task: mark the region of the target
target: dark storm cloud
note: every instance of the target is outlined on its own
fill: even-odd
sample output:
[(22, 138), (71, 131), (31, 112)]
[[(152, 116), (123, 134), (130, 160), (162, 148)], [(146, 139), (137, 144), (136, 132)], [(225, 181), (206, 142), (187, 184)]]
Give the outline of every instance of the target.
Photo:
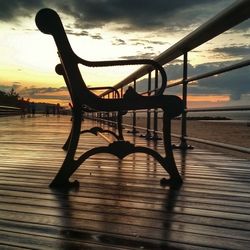
[(72, 35), (81, 37), (84, 36), (88, 36), (96, 40), (101, 40), (103, 39), (101, 35), (102, 34), (96, 33), (97, 34), (93, 34), (90, 32), (85, 30), (77, 31), (76, 31), (70, 27), (67, 27), (65, 30), (67, 34), (68, 35)]
[(236, 46), (238, 45), (234, 46), (218, 48), (213, 49), (212, 52), (223, 54), (227, 56), (228, 57), (234, 57), (249, 58), (250, 54), (250, 46)]
[[(250, 94), (250, 77), (249, 70), (250, 66), (242, 68), (222, 74), (200, 80), (193, 84), (188, 84), (188, 95), (230, 95), (230, 101), (237, 101), (241, 99), (243, 95)], [(188, 63), (188, 73), (190, 77), (209, 72), (238, 62), (219, 62), (217, 63), (207, 63), (196, 66), (195, 67)], [(181, 64), (171, 64), (165, 67), (168, 78), (168, 84), (172, 80), (182, 79), (183, 65)], [(137, 91), (142, 92), (147, 91), (147, 79), (145, 79), (137, 82)], [(165, 90), (166, 94), (181, 94), (181, 90), (180, 86), (169, 88)], [(152, 79), (152, 86), (154, 82)]]
[[(64, 1), (57, 1), (57, 6), (64, 12), (72, 16), (76, 17), (77, 26), (88, 27), (100, 27), (108, 23), (122, 24), (124, 29), (139, 30), (159, 29), (167, 26), (168, 28), (177, 26), (182, 27), (186, 27), (194, 22), (198, 22), (209, 16), (214, 15), (214, 9), (210, 7), (220, 6), (223, 2), (225, 8), (225, 3), (231, 3), (232, 1), (228, 0), (223, 1), (207, 0), (177, 0), (179, 1), (145, 0), (142, 1), (138, 0), (106, 0), (102, 1), (98, 0), (75, 0), (70, 2)], [(209, 4), (210, 8), (206, 8)]]
[[(232, 30), (228, 32), (240, 32), (244, 31), (249, 30), (250, 26), (250, 19), (248, 19), (243, 22), (239, 24), (233, 28), (232, 29)], [(249, 32), (245, 34), (245, 35), (249, 35)]]
[(8, 21), (12, 21), (18, 18), (19, 17), (27, 17), (32, 16), (35, 11), (39, 8), (45, 7), (44, 2), (43, 0), (10, 0), (12, 1), (4, 0), (0, 0), (0, 20), (8, 22)]
[[(249, 83), (250, 81), (249, 66), (215, 76), (203, 79), (198, 81), (197, 84), (190, 84), (188, 89), (189, 94), (203, 94), (207, 95), (211, 94), (215, 95), (226, 94), (230, 95), (231, 100), (239, 100), (243, 94), (250, 94), (250, 87)], [(225, 65), (230, 65), (237, 62), (220, 62), (216, 63), (208, 63), (199, 65), (195, 67), (190, 64), (188, 66), (188, 71), (190, 76), (193, 76), (209, 72), (227, 66)], [(165, 68), (168, 75), (168, 79), (177, 79), (182, 77), (182, 73), (183, 67), (181, 64), (176, 64), (172, 65), (169, 65)]]
[(43, 7), (49, 7), (53, 8), (57, 11), (74, 17), (76, 27), (80, 27), (83, 29), (93, 27), (101, 27), (108, 23), (114, 23), (122, 25), (124, 29), (133, 30), (137, 30), (164, 29), (164, 27), (176, 31), (176, 27), (184, 28), (195, 23), (203, 22), (214, 15), (218, 11), (223, 9), (227, 6), (231, 4), (234, 0), (180, 0), (176, 1), (150, 0), (93, 0), (73, 0), (69, 1), (63, 0), (11, 0), (13, 1), (0, 0), (0, 4), (1, 8), (0, 13), (0, 20), (5, 21), (10, 21), (20, 16), (28, 16), (33, 14)]

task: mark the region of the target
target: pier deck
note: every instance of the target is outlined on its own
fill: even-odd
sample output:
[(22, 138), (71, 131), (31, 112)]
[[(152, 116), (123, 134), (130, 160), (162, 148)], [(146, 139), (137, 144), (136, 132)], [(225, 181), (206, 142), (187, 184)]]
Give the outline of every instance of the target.
[[(66, 139), (71, 125), (69, 116), (41, 116), (32, 118), (2, 117), (0, 121), (0, 249), (7, 249), (25, 248), (30, 249), (204, 249), (248, 249), (250, 245), (250, 161), (241, 159), (231, 158), (222, 154), (198, 148), (182, 153), (178, 150), (174, 151), (176, 161), (184, 182), (179, 191), (171, 190), (167, 187), (160, 187), (160, 179), (166, 176), (165, 172), (152, 158), (142, 154), (132, 155), (121, 161), (110, 155), (102, 154), (90, 158), (79, 168), (74, 177), (80, 181), (80, 190), (66, 193), (51, 190), (48, 186), (63, 161), (65, 154), (61, 147)], [(106, 144), (107, 142), (91, 134), (85, 134), (81, 139), (80, 143), (82, 151), (94, 145)], [(139, 137), (134, 137), (134, 141), (139, 144), (147, 143), (161, 151), (163, 142), (148, 142)], [(131, 137), (130, 133), (124, 136)]]

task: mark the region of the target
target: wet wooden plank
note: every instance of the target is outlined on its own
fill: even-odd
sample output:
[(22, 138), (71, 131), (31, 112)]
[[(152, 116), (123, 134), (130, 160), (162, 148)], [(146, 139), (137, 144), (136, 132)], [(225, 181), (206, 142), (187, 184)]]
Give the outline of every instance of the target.
[[(175, 158), (184, 179), (184, 183), (180, 190), (176, 191), (171, 190), (167, 187), (160, 187), (159, 180), (167, 174), (153, 159), (142, 154), (137, 154), (127, 157), (121, 162), (114, 157), (103, 154), (92, 157), (84, 163), (74, 176), (82, 183), (78, 192), (61, 193), (49, 189), (48, 185), (63, 161), (65, 154), (61, 148), (70, 128), (70, 117), (55, 117), (51, 116), (22, 119), (13, 117), (0, 119), (0, 158), (0, 248), (5, 249), (12, 249), (17, 247), (42, 249), (47, 248), (60, 249), (64, 248), (73, 249), (226, 249), (247, 249), (250, 242), (250, 176), (249, 161), (228, 157), (222, 154), (201, 149), (195, 149), (184, 154), (175, 149)], [(81, 140), (79, 154), (81, 150), (85, 150), (93, 146), (107, 144), (101, 138), (86, 134)], [(154, 147), (154, 143), (148, 143), (140, 138), (135, 138), (136, 142), (142, 145), (146, 143)], [(161, 141), (157, 145), (159, 151), (163, 151)]]

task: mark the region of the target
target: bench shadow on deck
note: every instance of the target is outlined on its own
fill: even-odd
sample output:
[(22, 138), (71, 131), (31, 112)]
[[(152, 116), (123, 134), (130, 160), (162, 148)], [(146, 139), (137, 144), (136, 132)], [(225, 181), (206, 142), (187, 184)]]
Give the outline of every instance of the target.
[[(178, 150), (174, 151), (177, 164), (184, 180), (182, 187), (177, 191), (171, 190), (167, 187), (160, 187), (160, 179), (166, 175), (163, 169), (149, 156), (142, 154), (131, 155), (120, 161), (111, 155), (101, 154), (90, 158), (83, 164), (74, 176), (80, 181), (80, 191), (66, 193), (53, 191), (47, 187), (63, 161), (65, 154), (61, 148), (68, 134), (71, 125), (69, 116), (53, 117), (40, 117), (31, 118), (7, 117), (0, 119), (0, 198), (0, 249), (23, 248), (44, 249), (165, 249), (248, 249), (250, 242), (250, 176), (249, 161), (227, 157), (221, 154), (196, 148), (183, 154)], [(89, 134), (82, 137), (80, 143), (82, 149), (89, 148), (91, 144), (107, 144), (100, 138)], [(163, 151), (160, 140), (156, 146), (152, 141), (151, 146)], [(139, 144), (148, 143), (137, 136), (134, 140)]]

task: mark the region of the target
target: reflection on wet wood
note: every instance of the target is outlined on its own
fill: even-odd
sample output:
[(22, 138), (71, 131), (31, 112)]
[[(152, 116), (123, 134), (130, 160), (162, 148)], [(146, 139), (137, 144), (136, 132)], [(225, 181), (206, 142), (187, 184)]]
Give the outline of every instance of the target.
[[(97, 155), (87, 160), (76, 173), (74, 177), (80, 181), (80, 190), (66, 193), (50, 190), (48, 185), (60, 166), (65, 154), (61, 147), (67, 137), (70, 127), (70, 117), (53, 117), (22, 118), (16, 117), (6, 117), (0, 119), (0, 198), (0, 249), (11, 249), (16, 247), (38, 249), (168, 249), (220, 249), (248, 249), (250, 242), (250, 176), (249, 161), (227, 157), (219, 153), (202, 150), (197, 148), (184, 154), (175, 149), (175, 157), (180, 171), (184, 179), (184, 183), (180, 190), (171, 190), (167, 187), (160, 187), (160, 180), (167, 173), (150, 157), (143, 154), (132, 155), (121, 161), (112, 156), (103, 154)], [(92, 145), (103, 145), (107, 142), (90, 134), (86, 134), (80, 140), (81, 150), (87, 149)], [(163, 150), (161, 141), (156, 146), (152, 141), (150, 146)], [(143, 139), (136, 137), (135, 141), (139, 144), (148, 143)]]

